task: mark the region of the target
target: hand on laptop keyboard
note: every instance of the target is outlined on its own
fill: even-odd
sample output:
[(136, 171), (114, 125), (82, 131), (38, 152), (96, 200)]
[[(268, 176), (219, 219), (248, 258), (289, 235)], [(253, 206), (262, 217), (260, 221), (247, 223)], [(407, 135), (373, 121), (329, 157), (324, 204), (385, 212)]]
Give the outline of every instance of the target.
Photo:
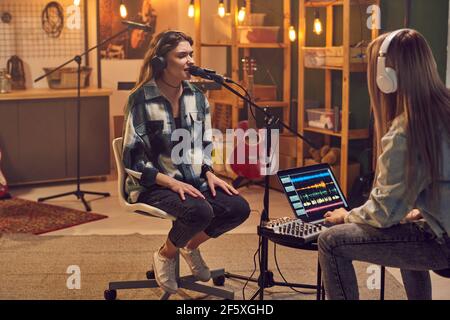
[(326, 223), (335, 224), (341, 224), (345, 222), (345, 218), (348, 214), (348, 211), (344, 208), (337, 208), (339, 209), (334, 209), (336, 210), (326, 212), (324, 216), (325, 220)]

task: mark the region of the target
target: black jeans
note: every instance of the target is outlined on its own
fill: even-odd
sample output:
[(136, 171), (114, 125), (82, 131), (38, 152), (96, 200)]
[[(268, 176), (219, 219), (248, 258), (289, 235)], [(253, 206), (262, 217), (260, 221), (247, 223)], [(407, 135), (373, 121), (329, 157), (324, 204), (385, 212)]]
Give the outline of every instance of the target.
[(143, 192), (139, 195), (138, 202), (145, 203), (158, 208), (177, 218), (176, 219), (168, 235), (170, 241), (178, 248), (184, 247), (197, 233), (203, 231), (211, 238), (215, 238), (228, 231), (238, 226), (246, 220), (250, 213), (249, 203), (239, 195), (234, 195), (230, 196), (219, 188), (216, 189), (216, 195), (214, 198), (210, 191), (202, 192), (206, 199), (195, 198), (185, 193), (186, 200), (183, 201), (178, 194), (169, 189), (160, 187), (150, 191)]

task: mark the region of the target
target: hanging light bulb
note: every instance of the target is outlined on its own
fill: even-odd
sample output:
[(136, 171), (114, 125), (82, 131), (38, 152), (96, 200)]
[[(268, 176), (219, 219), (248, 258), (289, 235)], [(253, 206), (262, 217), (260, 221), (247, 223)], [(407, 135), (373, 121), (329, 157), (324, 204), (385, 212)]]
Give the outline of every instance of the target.
[(317, 33), (315, 34), (320, 35), (322, 32), (322, 24), (320, 20), (319, 11), (315, 11), (314, 28), (314, 33)]
[(195, 14), (194, 0), (191, 0), (188, 8), (188, 16), (189, 18), (193, 18)]
[(77, 6), (77, 8), (80, 4), (80, 0), (74, 0), (73, 2), (74, 6)]
[(222, 19), (225, 15), (225, 13), (224, 0), (219, 0), (218, 13), (218, 14)]
[(119, 11), (120, 9), (120, 15), (122, 18), (126, 18), (127, 16), (127, 11), (126, 7), (123, 3), (123, 1), (121, 1), (120, 7)]
[(240, 9), (238, 13), (238, 20), (239, 22), (243, 22), (245, 20), (246, 12), (246, 1), (244, 0), (244, 4), (243, 5)]
[(296, 39), (296, 32), (294, 27), (292, 26), (290, 26), (289, 29), (289, 38), (291, 42), (294, 42)]

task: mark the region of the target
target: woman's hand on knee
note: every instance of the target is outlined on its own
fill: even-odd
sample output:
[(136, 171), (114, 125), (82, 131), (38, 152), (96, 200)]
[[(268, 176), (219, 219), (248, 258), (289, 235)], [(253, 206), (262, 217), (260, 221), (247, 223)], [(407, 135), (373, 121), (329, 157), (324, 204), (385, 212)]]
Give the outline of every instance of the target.
[(235, 194), (236, 195), (240, 193), (234, 188), (223, 180), (219, 178), (211, 172), (207, 172), (206, 174), (207, 182), (213, 196), (214, 198), (216, 195), (216, 187), (219, 187), (224, 190), (227, 194), (231, 195)]
[(197, 189), (191, 185), (175, 179), (172, 179), (175, 181), (173, 181), (169, 184), (169, 188), (180, 195), (180, 197), (183, 201), (186, 200), (185, 194), (187, 194), (195, 198), (198, 198), (205, 199), (204, 195)]
[(419, 220), (423, 218), (422, 214), (419, 209), (412, 209), (405, 217), (402, 221), (402, 222), (407, 223), (407, 222), (411, 222)]
[(334, 209), (336, 210), (326, 212), (324, 216), (325, 217), (325, 221), (332, 224), (341, 224), (345, 223), (345, 218), (348, 214), (348, 211), (344, 208), (337, 208), (339, 209)]

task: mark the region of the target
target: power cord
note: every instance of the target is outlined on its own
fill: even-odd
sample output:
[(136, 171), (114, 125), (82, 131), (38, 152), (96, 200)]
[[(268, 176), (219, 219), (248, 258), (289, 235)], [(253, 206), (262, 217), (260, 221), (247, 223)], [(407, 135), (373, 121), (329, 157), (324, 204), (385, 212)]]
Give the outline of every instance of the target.
[[(276, 243), (274, 243), (274, 258), (277, 269), (280, 275), (286, 284), (288, 282), (283, 275), (279, 267), (276, 254)], [(307, 291), (301, 291), (293, 287), (289, 286), (289, 288), (298, 293), (305, 294), (315, 294), (316, 292), (316, 290)]]
[(254, 267), (253, 271), (249, 277), (247, 279), (242, 289), (243, 300), (246, 300), (245, 295), (245, 289), (248, 283), (255, 273), (256, 271), (256, 260), (255, 260), (257, 253), (259, 257), (259, 254), (261, 246), (261, 236), (259, 236), (258, 248), (255, 252), (253, 256), (253, 261)]

